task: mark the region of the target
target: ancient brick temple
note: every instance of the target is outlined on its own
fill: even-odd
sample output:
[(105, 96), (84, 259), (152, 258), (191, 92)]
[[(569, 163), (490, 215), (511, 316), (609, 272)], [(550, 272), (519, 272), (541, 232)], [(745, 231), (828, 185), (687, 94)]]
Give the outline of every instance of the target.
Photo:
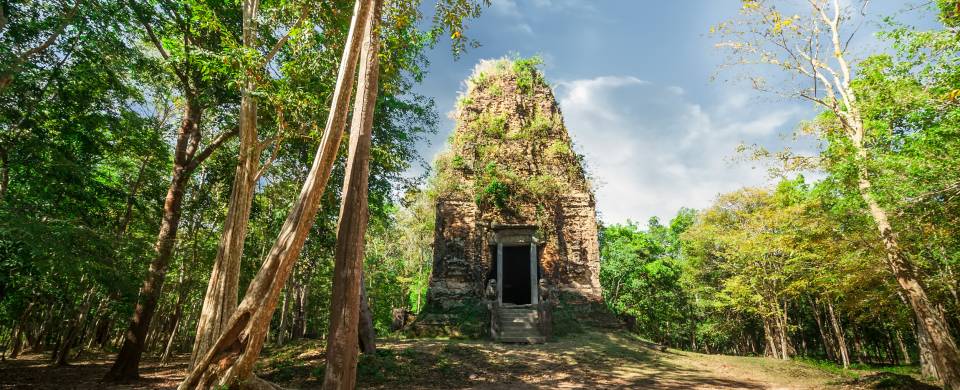
[[(433, 270), (427, 296), (429, 312), (449, 316), (463, 313), (462, 306), (485, 302), (492, 315), (491, 332), (495, 338), (506, 341), (542, 341), (549, 331), (549, 313), (544, 313), (544, 299), (563, 306), (560, 295), (568, 302), (596, 302), (600, 301), (598, 232), (594, 197), (582, 165), (582, 157), (574, 151), (554, 95), (537, 68), (535, 60), (502, 60), (482, 61), (467, 83), (455, 113), (457, 125), (448, 150), (436, 162), (436, 220)], [(522, 332), (524, 327), (545, 329), (541, 332)]]

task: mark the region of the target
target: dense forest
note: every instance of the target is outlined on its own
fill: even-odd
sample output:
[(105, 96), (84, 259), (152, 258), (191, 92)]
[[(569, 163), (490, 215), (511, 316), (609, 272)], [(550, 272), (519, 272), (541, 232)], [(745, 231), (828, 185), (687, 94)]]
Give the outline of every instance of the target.
[[(418, 0), (260, 2), (75, 0), (0, 3), (0, 343), (4, 360), (29, 352), (47, 354), (52, 365), (66, 365), (89, 353), (117, 353), (105, 381), (135, 381), (141, 360), (190, 356), (183, 388), (260, 383), (251, 372), (262, 348), (307, 338), (327, 341), (327, 388), (352, 388), (356, 374), (357, 345), (369, 352), (376, 335), (392, 334), (396, 310), (417, 313), (423, 307), (432, 265), (436, 187), (430, 176), (407, 176), (412, 165), (428, 165), (415, 146), (438, 129), (439, 115), (432, 98), (417, 94), (414, 86), (429, 74), (425, 51), (442, 42), (454, 57), (479, 44), (465, 35), (466, 26), (490, 0), (435, 0), (435, 15), (423, 15)], [(745, 144), (740, 152), (770, 166), (778, 184), (721, 194), (706, 210), (683, 209), (671, 220), (601, 226), (601, 281), (606, 305), (635, 333), (666, 346), (707, 353), (811, 359), (848, 367), (857, 364), (919, 364), (926, 376), (939, 378), (947, 389), (960, 389), (960, 33), (960, 2), (940, 0), (924, 5), (941, 27), (922, 31), (887, 18), (880, 37), (885, 50), (854, 61), (848, 53), (848, 19), (836, 2), (812, 0), (799, 15), (781, 13), (770, 1), (742, 0), (740, 18), (710, 28), (734, 68), (745, 70), (756, 89), (810, 102), (823, 112), (802, 123), (794, 135), (817, 140), (815, 156)]]

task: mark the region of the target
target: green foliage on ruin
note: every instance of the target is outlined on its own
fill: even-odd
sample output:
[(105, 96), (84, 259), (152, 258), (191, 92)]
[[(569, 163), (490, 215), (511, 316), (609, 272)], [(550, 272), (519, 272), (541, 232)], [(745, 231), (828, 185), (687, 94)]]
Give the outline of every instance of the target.
[(501, 139), (507, 134), (507, 118), (506, 114), (494, 115), (483, 113), (472, 125), (474, 129), (487, 136), (496, 139)]
[[(467, 82), (467, 90), (457, 101), (460, 125), (449, 141), (451, 150), (436, 160), (436, 173), (432, 183), (433, 191), (439, 195), (473, 200), (482, 210), (491, 210), (503, 215), (517, 215), (523, 205), (536, 205), (536, 220), (548, 228), (550, 219), (547, 206), (581, 182), (586, 185), (583, 168), (563, 130), (562, 120), (558, 114), (547, 111), (536, 100), (523, 103), (527, 108), (519, 110), (513, 118), (509, 112), (488, 108), (505, 106), (499, 100), (512, 101), (510, 94), (523, 96), (550, 95), (536, 92), (549, 89), (539, 69), (543, 59), (535, 56), (530, 58), (505, 58), (481, 62)], [(517, 170), (526, 170), (527, 165), (516, 166), (518, 153), (532, 153), (536, 164), (541, 167), (533, 174), (522, 174)]]
[(516, 77), (516, 84), (521, 93), (528, 95), (532, 95), (534, 91), (534, 87), (539, 83), (544, 82), (538, 67), (544, 63), (540, 56), (534, 56), (529, 58), (523, 59), (518, 58), (513, 61), (512, 68), (513, 72)]

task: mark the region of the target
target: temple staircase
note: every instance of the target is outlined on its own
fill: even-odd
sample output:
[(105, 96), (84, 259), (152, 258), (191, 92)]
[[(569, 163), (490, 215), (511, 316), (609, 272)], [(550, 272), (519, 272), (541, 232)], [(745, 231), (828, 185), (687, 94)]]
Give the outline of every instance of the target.
[(492, 319), (495, 323), (493, 327), (493, 334), (496, 341), (508, 343), (544, 343), (547, 337), (542, 333), (541, 318), (541, 314), (536, 305), (508, 305), (502, 305), (495, 309), (496, 312)]

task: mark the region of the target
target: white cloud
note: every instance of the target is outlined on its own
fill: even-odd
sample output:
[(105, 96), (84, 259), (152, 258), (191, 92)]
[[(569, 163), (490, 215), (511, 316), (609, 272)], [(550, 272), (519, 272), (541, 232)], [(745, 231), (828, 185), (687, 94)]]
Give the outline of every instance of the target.
[(533, 30), (531, 26), (529, 24), (525, 23), (520, 23), (516, 25), (513, 28), (521, 32), (529, 35), (533, 35)]
[(493, 0), (491, 4), (491, 9), (502, 15), (506, 16), (519, 18), (521, 15), (517, 3), (513, 0)]
[(791, 106), (765, 107), (749, 103), (735, 94), (713, 108), (705, 108), (693, 101), (679, 87), (658, 85), (630, 76), (605, 76), (558, 83), (558, 98), (563, 110), (565, 122), (579, 150), (585, 154), (590, 170), (598, 181), (597, 204), (605, 223), (623, 222), (628, 219), (643, 222), (652, 215), (667, 221), (682, 207), (704, 208), (708, 206), (718, 194), (751, 185), (762, 185), (768, 183), (766, 170), (729, 162), (737, 145), (746, 140), (769, 145), (780, 142), (778, 134), (791, 128), (804, 112)]

